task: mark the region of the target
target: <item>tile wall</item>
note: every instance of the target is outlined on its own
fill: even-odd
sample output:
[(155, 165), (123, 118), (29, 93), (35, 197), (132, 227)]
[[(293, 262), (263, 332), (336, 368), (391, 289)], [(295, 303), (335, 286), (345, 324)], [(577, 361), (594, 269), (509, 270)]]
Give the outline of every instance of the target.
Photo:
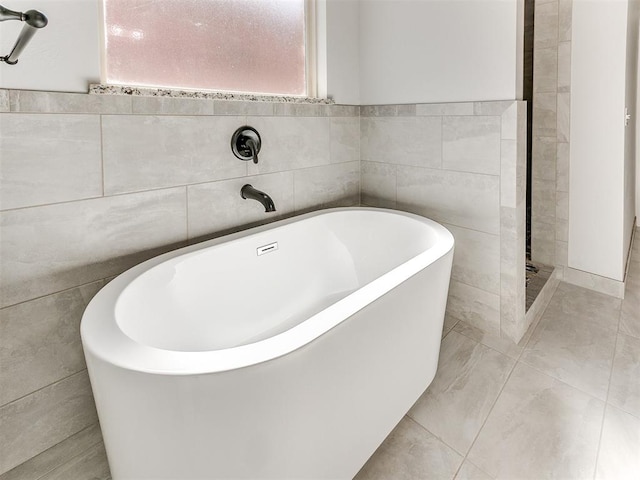
[[(35, 456), (29, 468), (52, 469), (67, 448), (86, 449), (92, 455), (99, 455), (99, 428), (79, 338), (79, 323), (83, 310), (94, 294), (112, 277), (139, 262), (176, 247), (246, 226), (273, 220), (312, 209), (360, 204), (359, 107), (148, 97), (108, 96), (0, 90), (0, 232), (0, 475), (4, 478), (21, 478), (20, 467), (2, 475)], [(230, 137), (237, 127), (247, 124), (256, 127), (264, 138), (259, 165), (237, 160), (230, 151)], [(268, 217), (259, 203), (242, 199), (238, 191), (245, 182), (272, 195), (278, 211)]]
[(395, 208), (423, 215), (444, 224), (455, 236), (456, 246), (447, 312), (448, 322), (461, 320), (484, 331), (518, 341), (527, 329), (524, 318), (524, 283), (525, 239), (524, 210), (525, 192), (526, 106), (522, 101), (374, 106), (361, 108), (361, 198), (365, 205)]

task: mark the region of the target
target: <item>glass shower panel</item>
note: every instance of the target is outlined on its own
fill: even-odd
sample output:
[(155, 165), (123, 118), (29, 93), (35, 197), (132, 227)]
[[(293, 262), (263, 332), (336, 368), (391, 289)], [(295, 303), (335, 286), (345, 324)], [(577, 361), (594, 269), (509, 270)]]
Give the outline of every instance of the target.
[(105, 81), (109, 84), (168, 88), (290, 95), (306, 95), (305, 58), (305, 29), (304, 0), (103, 0), (105, 23)]

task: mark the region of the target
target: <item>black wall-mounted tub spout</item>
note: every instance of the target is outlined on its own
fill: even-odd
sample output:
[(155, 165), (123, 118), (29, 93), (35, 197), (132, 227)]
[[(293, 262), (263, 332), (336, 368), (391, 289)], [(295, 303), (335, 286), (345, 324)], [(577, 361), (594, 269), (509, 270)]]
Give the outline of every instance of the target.
[(241, 189), (241, 195), (243, 199), (252, 199), (257, 201), (261, 203), (264, 207), (266, 212), (275, 212), (276, 210), (275, 205), (273, 201), (270, 196), (263, 192), (254, 188), (251, 184), (245, 184)]

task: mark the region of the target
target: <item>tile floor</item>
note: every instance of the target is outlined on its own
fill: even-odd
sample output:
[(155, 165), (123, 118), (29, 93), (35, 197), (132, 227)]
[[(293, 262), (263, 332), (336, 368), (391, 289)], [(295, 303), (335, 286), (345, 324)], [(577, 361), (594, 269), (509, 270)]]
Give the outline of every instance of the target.
[(561, 282), (539, 322), (517, 346), (489, 336), (462, 322), (447, 326), (441, 349), (439, 370), (432, 384), (357, 475), (356, 480), (383, 479), (561, 479), (565, 480), (600, 479), (640, 479), (640, 239), (636, 235), (624, 301)]

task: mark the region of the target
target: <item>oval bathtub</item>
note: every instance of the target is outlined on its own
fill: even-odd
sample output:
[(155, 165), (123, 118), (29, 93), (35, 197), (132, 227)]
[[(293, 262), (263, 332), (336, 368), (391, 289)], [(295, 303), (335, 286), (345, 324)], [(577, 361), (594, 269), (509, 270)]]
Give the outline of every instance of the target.
[(170, 252), (136, 266), (111, 281), (92, 299), (81, 322), (82, 341), (113, 480), (246, 478), (251, 479), (351, 479), (435, 377), (453, 254), (453, 237), (445, 228), (430, 220), (407, 213), (371, 208), (340, 208), (310, 213)]

